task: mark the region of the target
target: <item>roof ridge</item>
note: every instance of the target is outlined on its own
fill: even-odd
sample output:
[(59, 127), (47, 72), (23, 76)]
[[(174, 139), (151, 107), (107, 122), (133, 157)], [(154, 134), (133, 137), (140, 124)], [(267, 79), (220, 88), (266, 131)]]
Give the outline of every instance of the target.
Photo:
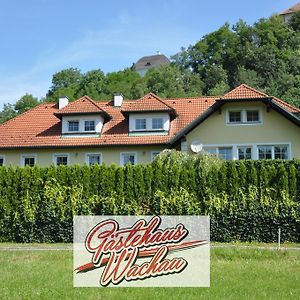
[(164, 103), (166, 102), (154, 93), (152, 92), (150, 92), (143, 97), (141, 99), (146, 97), (150, 95), (156, 99), (160, 102), (168, 107), (173, 110), (175, 109), (169, 105), (170, 104)]
[(179, 97), (169, 98), (165, 98), (163, 99), (164, 101), (173, 100), (194, 99), (202, 99), (200, 98), (206, 99), (204, 98), (217, 99), (221, 97), (222, 96), (208, 96), (202, 95), (204, 96), (199, 96), (183, 97)]
[(93, 99), (86, 95), (83, 96), (73, 102), (70, 103), (72, 103), (82, 100), (82, 99), (86, 99), (87, 100), (91, 103), (97, 108), (101, 110), (103, 110), (102, 108), (98, 106), (98, 105)]
[[(233, 95), (243, 89), (243, 88), (254, 93), (266, 98), (270, 96), (266, 94), (265, 93), (258, 90), (243, 83), (244, 84), (241, 84), (232, 90), (228, 92), (218, 99), (223, 100), (229, 99), (228, 98), (232, 95)], [(236, 99), (241, 99), (239, 98), (238, 98)], [(253, 98), (255, 98), (254, 96)]]

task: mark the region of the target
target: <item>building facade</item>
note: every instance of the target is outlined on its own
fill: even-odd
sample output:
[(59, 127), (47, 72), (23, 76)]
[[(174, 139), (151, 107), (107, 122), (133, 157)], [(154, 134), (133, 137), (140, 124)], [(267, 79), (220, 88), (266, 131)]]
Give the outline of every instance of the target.
[(113, 101), (106, 102), (93, 100), (86, 96), (69, 103), (66, 98), (61, 98), (58, 103), (44, 103), (8, 121), (0, 126), (0, 164), (17, 166), (34, 165), (47, 166), (51, 165), (96, 164), (110, 164), (123, 165), (127, 163), (137, 164), (151, 162), (155, 156), (165, 149), (177, 149), (191, 154), (205, 151), (219, 156), (225, 159), (287, 159), (300, 158), (300, 110), (275, 97), (271, 97), (246, 85), (242, 85), (221, 97), (202, 97), (167, 99), (162, 99), (151, 93), (137, 100), (123, 100), (122, 95), (115, 95)]

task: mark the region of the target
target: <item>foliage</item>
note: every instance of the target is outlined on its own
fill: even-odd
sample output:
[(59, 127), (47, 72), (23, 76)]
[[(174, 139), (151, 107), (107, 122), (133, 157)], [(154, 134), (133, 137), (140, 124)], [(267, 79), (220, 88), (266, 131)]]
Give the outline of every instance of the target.
[(15, 110), (16, 110), (18, 114), (20, 114), (38, 105), (39, 103), (37, 98), (32, 96), (31, 94), (26, 94), (20, 98), (16, 103), (15, 106)]
[(300, 161), (247, 161), (227, 162), (208, 154), (192, 156), (179, 152), (168, 150), (159, 155), (152, 164), (133, 166), (129, 164), (123, 167), (99, 165), (91, 166), (68, 166), (50, 167), (0, 168), (0, 241), (31, 242), (68, 242), (72, 240), (72, 225), (73, 215), (151, 215), (156, 214), (183, 215), (209, 215), (211, 219), (211, 238), (215, 241), (260, 241), (269, 242), (276, 241), (278, 228), (281, 228), (283, 241), (300, 242)]

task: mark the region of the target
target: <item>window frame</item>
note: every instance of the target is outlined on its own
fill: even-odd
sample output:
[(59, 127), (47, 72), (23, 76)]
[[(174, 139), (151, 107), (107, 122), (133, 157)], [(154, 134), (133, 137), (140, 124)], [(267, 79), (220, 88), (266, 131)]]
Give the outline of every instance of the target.
[[(237, 160), (252, 160), (253, 158), (253, 147), (251, 146), (246, 145), (244, 146), (238, 145), (237, 148)], [(250, 151), (250, 158), (240, 158), (239, 150), (241, 149), (243, 149), (246, 151), (242, 154), (245, 155), (247, 155), (247, 149), (250, 149), (251, 153)]]
[[(96, 124), (95, 120), (84, 120), (83, 123), (84, 128), (84, 132), (95, 132), (96, 130)], [(94, 125), (92, 130), (90, 129), (91, 130), (86, 130), (86, 122), (93, 122)]]
[(158, 151), (153, 150), (155, 151), (151, 151), (151, 162), (154, 161), (155, 157), (161, 153), (161, 151), (157, 150)]
[(91, 153), (86, 153), (85, 156), (85, 161), (88, 166), (96, 165), (94, 164), (90, 164), (89, 157), (92, 156), (100, 156), (100, 162), (98, 163), (99, 165), (103, 163), (103, 157), (102, 153), (98, 152), (89, 152)]
[[(21, 166), (24, 167), (28, 165), (28, 166), (32, 167), (36, 165), (37, 163), (37, 154), (32, 154), (28, 153), (30, 154), (21, 154), (20, 163)], [(34, 164), (31, 166), (27, 164), (25, 164), (25, 159), (30, 159), (33, 158), (34, 160)]]
[[(245, 107), (243, 108), (228, 108), (226, 111), (226, 125), (229, 126), (244, 126), (259, 125), (263, 125), (263, 115), (262, 108), (260, 107)], [(230, 113), (234, 113), (235, 112), (240, 112), (241, 114), (241, 121), (239, 122), (230, 122)], [(257, 111), (259, 120), (257, 121), (248, 121), (248, 112), (255, 112)]]
[[(78, 133), (80, 132), (80, 121), (78, 120), (69, 120), (67, 121), (68, 127), (68, 132), (75, 133), (75, 132)], [(78, 123), (78, 130), (70, 130), (70, 123)]]
[[(288, 144), (276, 144), (268, 145), (261, 144), (263, 145), (257, 145), (258, 156), (258, 160), (270, 159), (273, 160), (287, 160), (291, 159), (290, 154), (290, 145)], [(262, 147), (270, 147), (271, 149), (271, 158), (260, 158), (259, 155), (259, 148)], [(275, 158), (276, 155), (275, 150), (276, 147), (286, 147), (286, 158)]]
[[(241, 124), (242, 122), (243, 117), (242, 114), (242, 110), (229, 110), (228, 113), (228, 123), (231, 124)], [(231, 121), (230, 118), (230, 114), (233, 113), (239, 113), (240, 115), (240, 121)]]
[[(135, 118), (134, 123), (134, 130), (137, 131), (147, 131), (147, 120), (146, 116), (145, 118), (139, 117), (141, 118)], [(137, 128), (137, 122), (140, 121), (144, 121), (144, 123), (145, 127), (143, 128)]]
[[(164, 130), (164, 118), (162, 117), (152, 117), (151, 120), (151, 130), (155, 131), (159, 131)], [(154, 128), (153, 124), (154, 120), (160, 120), (161, 122), (161, 127), (157, 128)]]
[(57, 158), (59, 157), (66, 156), (67, 158), (67, 164), (66, 164), (67, 166), (70, 165), (70, 157), (69, 153), (54, 153), (52, 157), (54, 165), (57, 166), (62, 165), (64, 164), (57, 164)]
[(0, 167), (3, 166), (5, 166), (5, 155), (0, 155), (0, 161), (2, 158), (3, 162), (2, 165), (0, 163)]
[[(209, 146), (204, 145), (203, 150), (206, 152), (210, 153), (211, 155), (215, 155), (224, 159), (225, 160), (233, 160), (234, 158), (234, 146), (232, 145), (221, 145), (213, 146), (207, 145)], [(231, 159), (224, 158), (220, 156), (219, 150), (222, 149), (228, 149), (230, 148), (231, 150)], [(209, 149), (211, 149), (216, 150), (211, 152), (210, 152)], [(216, 153), (211, 153), (214, 152)]]
[(121, 152), (120, 155), (120, 165), (123, 166), (129, 162), (125, 163), (124, 162), (124, 155), (133, 155), (134, 157), (134, 161), (133, 165), (136, 165), (138, 162), (138, 157), (137, 152), (131, 151), (127, 152)]

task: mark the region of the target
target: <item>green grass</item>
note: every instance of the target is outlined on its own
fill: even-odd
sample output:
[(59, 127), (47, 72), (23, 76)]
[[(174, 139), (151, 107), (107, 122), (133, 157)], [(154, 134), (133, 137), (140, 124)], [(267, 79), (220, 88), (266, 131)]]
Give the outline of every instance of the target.
[(290, 250), (284, 250), (278, 251), (274, 250), (225, 248), (213, 248), (211, 252), (211, 288), (205, 288), (77, 288), (73, 288), (72, 275), (72, 251), (28, 251), (25, 246), (24, 251), (0, 251), (0, 299), (7, 299), (116, 299), (136, 300), (141, 299), (296, 299), (300, 294), (300, 251)]

